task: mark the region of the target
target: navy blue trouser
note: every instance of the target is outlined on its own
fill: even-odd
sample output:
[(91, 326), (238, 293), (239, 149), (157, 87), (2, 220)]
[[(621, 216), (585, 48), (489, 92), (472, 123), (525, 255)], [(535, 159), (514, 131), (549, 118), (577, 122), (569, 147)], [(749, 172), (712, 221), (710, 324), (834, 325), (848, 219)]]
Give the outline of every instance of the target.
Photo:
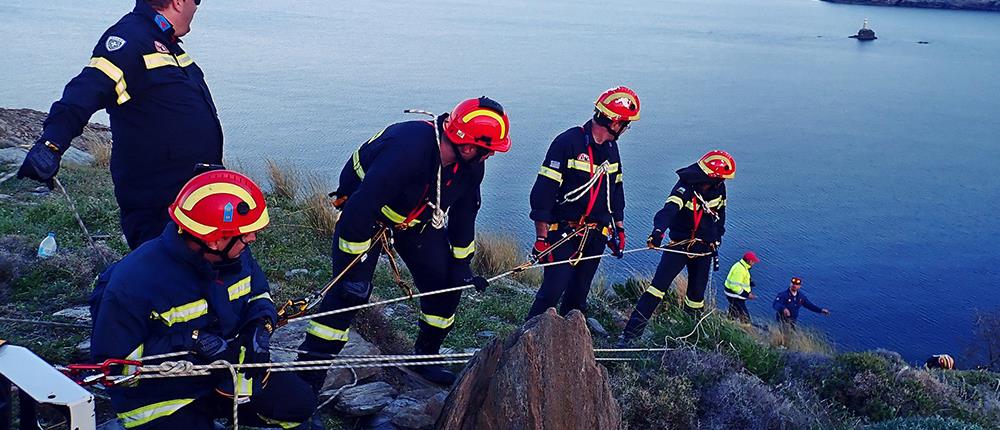
[[(240, 405), (238, 415), (240, 424), (261, 427), (276, 427), (289, 428), (309, 420), (317, 406), (317, 398), (307, 383), (291, 372), (275, 372), (270, 374), (267, 385), (252, 394), (249, 402)], [(214, 430), (213, 420), (232, 417), (232, 400), (214, 393), (208, 396), (197, 399), (192, 403), (165, 417), (155, 419), (146, 424), (132, 428), (138, 430)]]
[(746, 299), (739, 299), (727, 296), (728, 304), (729, 302), (728, 313), (734, 319), (746, 323), (751, 323), (751, 318), (746, 303)]
[[(559, 305), (559, 313), (564, 316), (574, 309), (585, 313), (587, 308), (587, 300), (593, 279), (600, 263), (600, 259), (590, 259), (574, 264), (561, 264), (544, 268), (543, 280), (527, 316), (526, 320), (542, 313), (547, 309)], [(602, 254), (608, 238), (596, 229), (590, 229), (582, 249), (582, 257)], [(549, 254), (554, 261), (563, 261), (577, 256), (583, 236), (577, 236), (561, 245)], [(561, 229), (548, 232), (547, 241), (551, 244), (561, 239), (563, 234), (572, 233), (572, 230)]]
[[(445, 229), (415, 228), (393, 231), (394, 247), (410, 272), (416, 288), (421, 292), (434, 291), (458, 285), (449, 285), (451, 260), (451, 250)], [(419, 330), (414, 349), (417, 354), (436, 354), (453, 325), (456, 311), (461, 297), (460, 291), (419, 298), (421, 313), (418, 324)], [(372, 290), (372, 279), (383, 247), (373, 240), (373, 246), (357, 264), (327, 293), (316, 312), (323, 312), (368, 303)], [(300, 349), (329, 354), (338, 354), (347, 342), (347, 332), (357, 312), (353, 311), (317, 318), (310, 321), (306, 338)], [(356, 257), (337, 250), (339, 231), (334, 234), (333, 268), (336, 275)]]
[(120, 216), (120, 225), (130, 250), (134, 250), (144, 243), (161, 235), (168, 221), (170, 220), (167, 207), (148, 209), (121, 209)]
[[(661, 301), (669, 288), (674, 278), (686, 267), (688, 272), (688, 284), (685, 299), (685, 309), (691, 313), (698, 313), (704, 307), (705, 292), (713, 260), (712, 256), (705, 256), (693, 258), (680, 254), (664, 252), (658, 265), (650, 287), (641, 295), (629, 320), (624, 331), (624, 338), (633, 339), (641, 335), (654, 311)], [(691, 252), (703, 252), (700, 250), (695, 250)]]

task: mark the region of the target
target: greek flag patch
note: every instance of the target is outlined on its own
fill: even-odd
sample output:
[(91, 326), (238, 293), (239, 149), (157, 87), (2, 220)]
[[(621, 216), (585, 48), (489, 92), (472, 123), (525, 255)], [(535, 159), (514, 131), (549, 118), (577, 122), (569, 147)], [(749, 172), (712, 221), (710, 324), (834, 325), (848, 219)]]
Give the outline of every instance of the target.
[(556, 160), (553, 160), (549, 162), (549, 166), (554, 169), (559, 169), (561, 166), (561, 162)]

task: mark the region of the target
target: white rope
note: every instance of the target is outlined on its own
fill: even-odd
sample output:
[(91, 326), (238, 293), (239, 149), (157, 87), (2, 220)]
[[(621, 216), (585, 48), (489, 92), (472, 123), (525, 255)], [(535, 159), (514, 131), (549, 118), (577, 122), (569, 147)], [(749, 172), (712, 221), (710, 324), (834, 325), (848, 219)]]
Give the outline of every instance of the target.
[(654, 247), (653, 249), (659, 251), (684, 255), (691, 257), (700, 257), (712, 255), (712, 252), (700, 253), (696, 253), (674, 249), (663, 247)]
[[(330, 315), (355, 311), (372, 307), (384, 305), (417, 298), (466, 290), (475, 287), (470, 283), (469, 285), (460, 286), (406, 296), (372, 303), (364, 304), (307, 315), (289, 319), (287, 323), (291, 323), (302, 320), (308, 320)], [(599, 254), (597, 255), (541, 264), (534, 264), (529, 266), (516, 268), (508, 271), (496, 276), (489, 278), (488, 282), (493, 282), (524, 270), (542, 268), (557, 265), (570, 263), (572, 261), (581, 261), (604, 258), (614, 254)], [(646, 246), (629, 250), (623, 251), (624, 254), (649, 250)]]
[[(431, 218), (431, 226), (436, 229), (442, 229), (445, 225), (447, 214), (441, 207), (441, 187), (442, 167), (439, 162), (437, 173), (436, 186), (436, 193), (435, 202), (426, 203), (434, 209)], [(435, 135), (435, 144), (439, 146), (441, 142), (438, 128), (437, 119), (437, 115), (428, 111), (416, 109), (405, 109), (403, 113), (413, 113), (427, 115), (433, 118), (431, 122)], [(461, 155), (455, 154), (457, 158)]]
[[(607, 170), (609, 166), (607, 161), (605, 161), (600, 165), (598, 166), (594, 173), (587, 182), (576, 188), (568, 192), (564, 195), (563, 200), (560, 204), (564, 204), (568, 202), (576, 202), (590, 191), (593, 186), (597, 183), (602, 176), (607, 176), (608, 174)], [(608, 195), (609, 205), (609, 214), (610, 212), (610, 195)]]

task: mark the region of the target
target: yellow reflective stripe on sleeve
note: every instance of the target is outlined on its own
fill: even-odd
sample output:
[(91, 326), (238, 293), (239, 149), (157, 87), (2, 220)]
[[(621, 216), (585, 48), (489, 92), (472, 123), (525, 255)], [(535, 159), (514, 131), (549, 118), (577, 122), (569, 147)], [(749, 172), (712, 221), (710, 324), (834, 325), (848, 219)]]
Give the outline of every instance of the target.
[(255, 300), (265, 299), (273, 302), (273, 300), (269, 292), (265, 292), (258, 295), (251, 297), (248, 302), (257, 301)]
[(266, 423), (272, 425), (276, 425), (284, 429), (291, 429), (297, 427), (303, 423), (299, 422), (291, 422), (281, 421), (269, 418), (258, 413), (257, 414), (258, 418), (259, 418)]
[(206, 299), (202, 299), (180, 306), (172, 308), (167, 311), (160, 313), (154, 312), (154, 316), (161, 320), (168, 326), (178, 323), (190, 321), (207, 314), (208, 312), (208, 305)]
[(87, 67), (92, 67), (98, 69), (115, 82), (115, 88), (117, 95), (117, 104), (121, 105), (131, 99), (126, 90), (127, 87), (123, 71), (118, 67), (108, 60), (102, 57), (93, 57)]
[(344, 252), (351, 254), (360, 254), (366, 252), (370, 248), (371, 244), (371, 239), (366, 240), (362, 242), (351, 242), (341, 238), (339, 240), (339, 249)]
[(672, 203), (673, 203), (679, 206), (679, 208), (683, 208), (684, 207), (684, 203), (681, 197), (670, 195), (666, 201), (667, 204)]
[[(395, 211), (387, 205), (382, 207), (381, 212), (392, 222), (397, 224), (401, 224), (407, 219)], [(407, 225), (407, 227), (411, 227), (415, 225), (420, 223), (420, 220), (415, 219), (410, 221)]]
[[(144, 349), (144, 344), (140, 344), (139, 346), (126, 357), (126, 360), (133, 360), (138, 361), (142, 358)], [(123, 370), (122, 375), (128, 375), (133, 374), (137, 370), (137, 366), (127, 365), (123, 366)]]
[(620, 163), (613, 163), (609, 164), (606, 172), (610, 174), (616, 173), (618, 172), (620, 167)]
[(349, 329), (341, 330), (321, 324), (315, 321), (310, 321), (309, 325), (306, 330), (306, 333), (329, 341), (340, 341), (347, 342)]
[(151, 70), (156, 68), (168, 66), (181, 67), (186, 67), (191, 65), (194, 62), (186, 52), (175, 57), (171, 54), (163, 53), (152, 53), (142, 56), (147, 70)]
[(182, 54), (176, 56), (177, 61), (180, 67), (185, 67), (189, 66), (194, 63), (193, 59), (186, 53), (182, 53)]
[(540, 171), (537, 173), (540, 175), (548, 178), (554, 180), (560, 184), (561, 184), (563, 180), (560, 172), (545, 166), (541, 166)]
[(659, 299), (663, 299), (666, 293), (662, 291), (654, 287), (655, 286), (650, 285), (645, 291), (645, 292), (650, 294)]
[(360, 161), (360, 148), (353, 153), (352, 158), (354, 169), (358, 178), (363, 180), (365, 176), (365, 172), (363, 167)]
[(723, 198), (721, 196), (708, 202), (708, 206), (711, 208), (718, 208), (722, 206), (724, 206), (725, 202)]
[(420, 319), (430, 325), (437, 328), (446, 329), (450, 327), (454, 323), (455, 319), (455, 315), (450, 315), (452, 316), (446, 318), (422, 313)]
[(466, 247), (452, 247), (452, 253), (455, 259), (463, 259), (468, 257), (474, 253), (476, 249), (475, 241), (473, 241)]
[(251, 278), (252, 277), (248, 276), (240, 280), (235, 283), (228, 288), (228, 293), (230, 301), (236, 300), (250, 293), (251, 289)]
[(148, 423), (153, 420), (171, 415), (194, 400), (192, 397), (185, 399), (179, 399), (164, 401), (145, 406), (127, 412), (116, 414), (125, 428), (133, 428)]
[(695, 309), (700, 309), (704, 307), (704, 301), (697, 302), (690, 300), (686, 297), (685, 296), (684, 301), (685, 305), (690, 308)]

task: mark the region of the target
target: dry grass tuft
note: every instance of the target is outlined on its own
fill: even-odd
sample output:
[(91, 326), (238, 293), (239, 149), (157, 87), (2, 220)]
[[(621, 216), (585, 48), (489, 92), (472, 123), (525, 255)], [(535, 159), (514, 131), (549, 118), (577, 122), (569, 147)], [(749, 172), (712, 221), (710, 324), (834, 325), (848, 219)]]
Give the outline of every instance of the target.
[(112, 150), (112, 146), (110, 142), (93, 143), (88, 149), (90, 153), (94, 158), (94, 166), (100, 168), (109, 168)]
[(834, 353), (835, 349), (827, 338), (823, 333), (809, 328), (799, 327), (794, 330), (784, 329), (777, 323), (771, 323), (768, 328), (766, 341), (773, 347), (783, 347), (789, 350), (793, 351), (825, 354), (829, 355)]
[(332, 201), (328, 195), (325, 184), (317, 177), (310, 177), (308, 181), (307, 190), (307, 195), (304, 200), (303, 204), (303, 208), (306, 224), (318, 232), (328, 236), (332, 236), (339, 218), (339, 212), (332, 205)]
[(281, 199), (290, 201), (294, 201), (297, 197), (300, 184), (301, 173), (295, 168), (279, 164), (272, 160), (266, 160), (269, 182), (271, 186), (271, 194)]
[[(475, 272), (485, 277), (491, 277), (505, 272), (527, 261), (526, 256), (528, 252), (520, 247), (516, 239), (507, 234), (485, 233), (478, 233), (476, 239), (476, 250), (472, 265)], [(540, 269), (531, 269), (512, 275), (516, 281), (532, 286), (540, 285), (542, 274)]]

